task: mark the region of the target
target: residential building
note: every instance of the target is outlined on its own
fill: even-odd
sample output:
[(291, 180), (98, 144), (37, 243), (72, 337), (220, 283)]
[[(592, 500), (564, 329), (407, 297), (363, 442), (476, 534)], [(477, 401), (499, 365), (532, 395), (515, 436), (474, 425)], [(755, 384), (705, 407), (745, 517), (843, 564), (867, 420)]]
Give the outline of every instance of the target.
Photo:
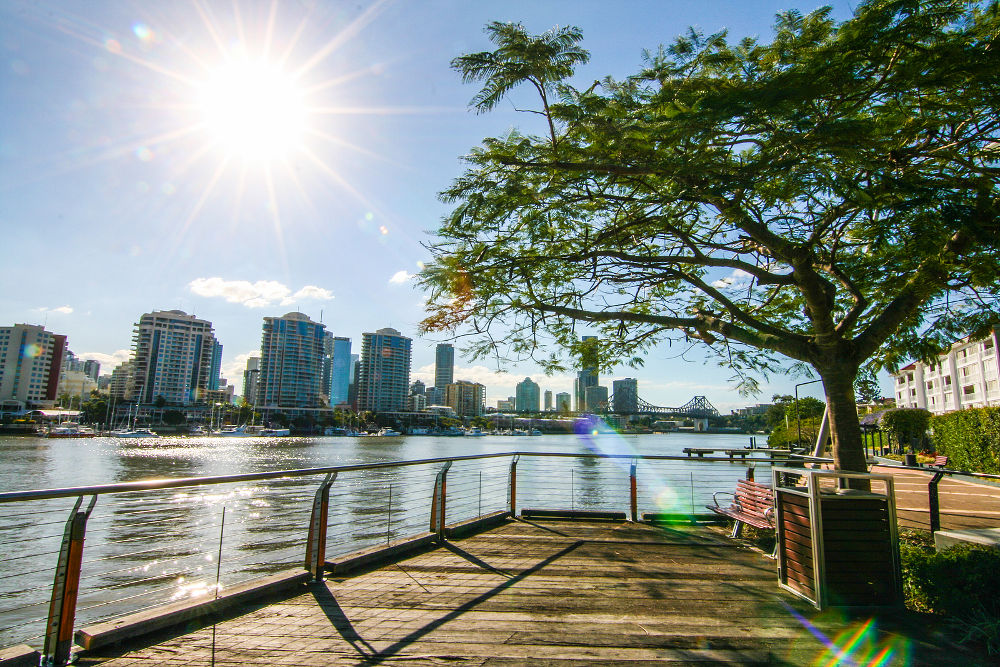
[(132, 362), (123, 362), (113, 369), (111, 374), (108, 388), (109, 396), (120, 401), (124, 400), (129, 380), (133, 370), (133, 366)]
[(606, 411), (608, 403), (608, 389), (604, 386), (597, 385), (587, 387), (585, 391), (585, 404), (589, 412), (601, 412)]
[(426, 391), (425, 383), (419, 380), (415, 380), (410, 386), (410, 395), (424, 395)]
[(550, 390), (544, 390), (544, 411), (548, 412), (553, 410), (553, 392)]
[(358, 400), (358, 380), (360, 373), (360, 355), (356, 354), (350, 354), (350, 372), (347, 404), (353, 409), (357, 410)]
[(427, 405), (444, 405), (446, 398), (444, 388), (432, 387), (427, 387), (424, 392), (427, 400)]
[(581, 370), (577, 373), (577, 377), (574, 382), (574, 389), (576, 400), (576, 411), (585, 413), (589, 408), (586, 402), (586, 391), (588, 387), (596, 386), (600, 383), (597, 366), (597, 348), (598, 340), (596, 336), (584, 336), (580, 339), (582, 343), (581, 364)]
[(435, 381), (434, 386), (446, 392), (446, 387), (454, 382), (454, 348), (452, 344), (443, 343), (436, 346), (435, 361)]
[(0, 327), (0, 404), (12, 406), (16, 404), (20, 408), (49, 406), (57, 397), (58, 384), (66, 349), (66, 337), (48, 331), (40, 325), (16, 324), (12, 326)]
[(620, 380), (614, 380), (612, 384), (612, 412), (620, 414), (633, 414), (638, 412), (638, 399), (637, 378), (625, 378)]
[(497, 402), (497, 411), (501, 413), (507, 413), (514, 412), (515, 408), (515, 401), (511, 398), (506, 399), (499, 399)]
[(997, 353), (998, 334), (995, 328), (988, 336), (980, 340), (964, 339), (953, 344), (950, 349), (942, 353), (932, 363), (914, 362), (893, 374), (896, 406), (900, 408), (924, 408), (934, 414), (941, 414), (967, 408), (994, 406), (1000, 405), (1000, 358)]
[(83, 372), (96, 383), (100, 384), (99, 380), (100, 376), (100, 362), (93, 360), (86, 360), (84, 363)]
[(571, 395), (567, 392), (561, 392), (556, 394), (555, 399), (555, 408), (557, 412), (565, 414), (571, 412)]
[(179, 310), (146, 312), (136, 324), (133, 335), (132, 366), (125, 392), (125, 399), (151, 405), (160, 398), (173, 405), (183, 405), (205, 402), (205, 392), (218, 386), (217, 355), (221, 360), (221, 347), (215, 337), (212, 323)]
[(313, 321), (302, 312), (290, 312), (281, 317), (265, 317), (262, 332), (260, 371), (256, 403), (261, 409), (280, 408), (305, 408), (326, 407), (328, 399), (323, 390), (323, 375), (327, 333), (325, 325)]
[(515, 388), (515, 412), (540, 412), (540, 389), (538, 384), (532, 381), (530, 377), (526, 377), (523, 381), (517, 384)]
[(379, 412), (401, 411), (405, 409), (408, 395), (412, 340), (404, 336), (397, 330), (390, 328), (382, 328), (373, 333), (363, 333), (360, 372), (358, 383), (358, 409)]
[(261, 358), (257, 356), (250, 356), (247, 360), (243, 376), (243, 398), (249, 405), (257, 405)]
[(80, 405), (84, 401), (89, 400), (91, 391), (97, 390), (97, 383), (82, 370), (64, 370), (60, 375), (57, 392), (57, 399), (67, 395), (70, 399), (70, 405)]
[(419, 412), (425, 410), (427, 407), (427, 402), (426, 395), (422, 393), (412, 393), (407, 396), (406, 405), (406, 410), (413, 412)]
[(335, 336), (331, 337), (331, 378), (329, 396), (329, 402), (331, 406), (343, 406), (349, 404), (349, 397), (353, 366), (351, 350), (352, 342), (350, 338)]
[(468, 381), (460, 380), (446, 386), (446, 404), (455, 410), (456, 414), (460, 416), (481, 416), (484, 411), (485, 389), (484, 385)]

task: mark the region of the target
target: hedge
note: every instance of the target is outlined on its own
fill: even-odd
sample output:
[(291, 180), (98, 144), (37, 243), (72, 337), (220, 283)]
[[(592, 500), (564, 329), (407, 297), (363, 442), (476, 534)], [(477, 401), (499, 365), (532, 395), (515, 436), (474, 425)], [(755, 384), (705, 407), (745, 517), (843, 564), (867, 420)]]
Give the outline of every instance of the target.
[(930, 422), (937, 454), (949, 456), (949, 467), (974, 472), (1000, 474), (1000, 408), (996, 407), (967, 409), (933, 417)]

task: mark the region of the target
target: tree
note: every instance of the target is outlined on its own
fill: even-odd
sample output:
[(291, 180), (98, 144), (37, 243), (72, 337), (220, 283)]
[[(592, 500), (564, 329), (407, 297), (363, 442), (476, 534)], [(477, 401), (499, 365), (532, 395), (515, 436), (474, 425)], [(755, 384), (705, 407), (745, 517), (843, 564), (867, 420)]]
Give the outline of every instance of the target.
[(855, 390), (858, 403), (871, 404), (883, 397), (881, 387), (874, 370), (871, 366), (867, 366), (860, 369), (855, 380)]
[[(837, 26), (825, 8), (806, 15), (791, 11), (779, 14), (771, 43), (748, 39), (730, 45), (724, 32), (706, 37), (694, 30), (650, 56), (643, 71), (620, 82), (609, 78), (580, 89), (566, 82), (574, 66), (587, 58), (540, 51), (521, 25), (490, 24), (486, 30), (499, 49), (453, 60), (465, 79), (486, 81), (473, 104), (485, 112), (521, 81), (540, 91), (544, 132), (539, 137), (517, 131), (485, 141), (466, 158), (471, 167), (441, 195), (455, 207), (443, 222), (419, 281), (429, 294), (424, 329), (469, 336), (472, 356), (514, 359), (532, 356), (553, 370), (562, 366), (561, 349), (579, 355), (578, 322), (598, 330), (602, 365), (639, 364), (653, 345), (664, 342), (702, 343), (732, 370), (742, 390), (753, 393), (762, 374), (813, 370), (824, 382), (837, 467), (848, 470), (866, 469), (854, 393), (854, 380), (863, 362), (892, 368), (908, 355), (927, 357), (962, 333), (980, 333), (998, 319), (998, 184), (1000, 9), (956, 0), (869, 0), (849, 20)], [(560, 49), (575, 48), (580, 32), (562, 30)]]

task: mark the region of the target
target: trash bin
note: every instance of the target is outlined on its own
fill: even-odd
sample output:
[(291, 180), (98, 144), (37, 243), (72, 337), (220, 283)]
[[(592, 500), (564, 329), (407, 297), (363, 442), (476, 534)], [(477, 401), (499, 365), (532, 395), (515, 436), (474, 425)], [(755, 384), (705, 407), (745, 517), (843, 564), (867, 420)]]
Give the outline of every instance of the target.
[(916, 454), (912, 453), (905, 453), (904, 456), (904, 465), (914, 467), (918, 465)]
[[(819, 609), (830, 607), (897, 607), (903, 604), (903, 596), (892, 476), (829, 470), (776, 467), (773, 471), (779, 585), (810, 602)], [(846, 487), (859, 485), (855, 480), (866, 480), (869, 491)]]

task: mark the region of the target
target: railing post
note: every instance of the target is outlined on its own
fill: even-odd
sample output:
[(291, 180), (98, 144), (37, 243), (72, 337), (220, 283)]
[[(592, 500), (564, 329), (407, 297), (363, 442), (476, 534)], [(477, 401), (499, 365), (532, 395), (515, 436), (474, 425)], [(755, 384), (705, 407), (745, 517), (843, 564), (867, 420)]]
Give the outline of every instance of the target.
[(314, 581), (319, 582), (324, 580), (325, 557), (328, 523), (329, 494), (330, 488), (337, 476), (336, 472), (328, 473), (315, 495), (311, 515), (305, 561), (305, 568), (312, 574)]
[(42, 665), (64, 665), (69, 661), (73, 635), (75, 614), (79, 588), (84, 541), (87, 521), (97, 501), (97, 495), (93, 495), (85, 512), (80, 510), (83, 500), (83, 495), (78, 498), (66, 523), (53, 585), (42, 661)]
[(637, 503), (637, 462), (633, 459), (630, 466), (630, 501), (631, 519), (634, 523), (638, 520)]
[(516, 506), (517, 488), (517, 464), (519, 459), (519, 455), (514, 455), (510, 464), (509, 477), (509, 511), (512, 518), (517, 516)]
[(445, 516), (446, 512), (447, 478), (447, 473), (452, 464), (452, 461), (447, 461), (438, 472), (435, 481), (432, 500), (430, 523), (430, 532), (436, 533), (439, 541), (443, 541), (444, 537)]
[(936, 472), (931, 480), (928, 484), (928, 496), (929, 508), (930, 530), (932, 534), (940, 529), (938, 485), (945, 473), (941, 472)]

